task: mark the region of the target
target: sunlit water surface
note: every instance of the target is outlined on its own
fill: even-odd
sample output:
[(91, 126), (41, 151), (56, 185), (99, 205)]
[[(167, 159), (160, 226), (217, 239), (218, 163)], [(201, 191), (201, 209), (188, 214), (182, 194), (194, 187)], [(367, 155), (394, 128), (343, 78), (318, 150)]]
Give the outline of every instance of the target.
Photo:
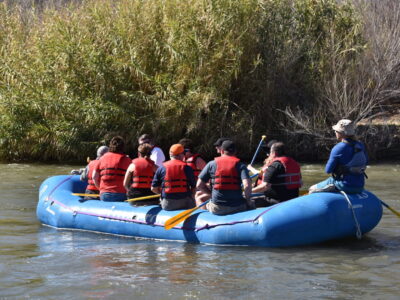
[[(62, 165), (0, 164), (0, 299), (247, 299), (400, 299), (400, 219), (385, 208), (383, 219), (375, 229), (360, 240), (352, 239), (337, 241), (317, 246), (283, 249), (201, 245), (184, 243), (134, 239), (87, 232), (60, 230), (43, 226), (37, 221), (35, 212), (40, 182), (49, 176), (67, 173), (78, 166)], [(367, 188), (400, 212), (400, 167), (398, 163), (371, 166), (368, 171), (369, 178)], [(322, 165), (302, 165), (303, 177), (306, 187), (325, 178)]]

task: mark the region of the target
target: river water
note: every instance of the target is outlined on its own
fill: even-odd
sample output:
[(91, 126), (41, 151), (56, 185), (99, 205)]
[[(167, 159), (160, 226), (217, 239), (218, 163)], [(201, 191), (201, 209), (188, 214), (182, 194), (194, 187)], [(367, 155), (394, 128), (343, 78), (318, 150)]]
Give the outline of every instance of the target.
[[(128, 238), (87, 232), (59, 230), (41, 225), (37, 220), (35, 211), (40, 183), (49, 176), (68, 173), (79, 166), (63, 165), (14, 164), (0, 164), (0, 299), (202, 299), (400, 299), (400, 219), (385, 208), (382, 220), (376, 228), (360, 240), (352, 239), (337, 241), (315, 246), (284, 249), (202, 245)], [(395, 209), (400, 212), (400, 163), (373, 165), (368, 170), (369, 179), (366, 187)], [(306, 187), (325, 178), (322, 165), (302, 165), (302, 171)]]

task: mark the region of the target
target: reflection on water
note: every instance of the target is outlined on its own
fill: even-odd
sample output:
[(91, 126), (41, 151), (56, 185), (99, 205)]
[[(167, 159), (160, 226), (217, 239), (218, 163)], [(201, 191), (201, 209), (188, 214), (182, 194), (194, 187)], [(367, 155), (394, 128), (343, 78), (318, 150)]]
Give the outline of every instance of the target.
[[(14, 165), (2, 165), (0, 173), (1, 196), (0, 229), (0, 299), (19, 299), (23, 298), (44, 299), (258, 299), (354, 299), (398, 299), (399, 291), (400, 240), (399, 235), (400, 219), (385, 209), (384, 217), (378, 227), (359, 241), (355, 239), (340, 240), (314, 246), (284, 249), (273, 249), (201, 245), (173, 242), (133, 239), (81, 231), (59, 230), (39, 225), (35, 215), (38, 187), (45, 177), (57, 174), (65, 174), (77, 166)], [(368, 170), (368, 188), (397, 210), (400, 210), (398, 179), (400, 168), (398, 164), (374, 166)], [(307, 165), (302, 168), (306, 187), (325, 178), (321, 165)]]

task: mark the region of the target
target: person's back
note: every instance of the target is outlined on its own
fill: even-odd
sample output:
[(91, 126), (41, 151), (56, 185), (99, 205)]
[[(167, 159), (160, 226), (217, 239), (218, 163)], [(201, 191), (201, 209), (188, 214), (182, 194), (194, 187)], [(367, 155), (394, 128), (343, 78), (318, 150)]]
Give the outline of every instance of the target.
[(241, 187), (240, 166), (241, 166), (240, 161), (237, 157), (231, 156), (223, 156), (214, 158), (215, 168), (215, 172), (214, 169), (211, 176), (212, 188), (212, 203), (228, 206), (236, 206), (242, 204), (244, 200), (242, 193)]
[(127, 162), (129, 162), (125, 154), (119, 153), (107, 152), (99, 161), (97, 168), (100, 172), (101, 179), (99, 188), (101, 193), (107, 192), (114, 193), (124, 193), (125, 189), (123, 185), (123, 180), (127, 167)]
[[(124, 180), (124, 185), (127, 191), (127, 195), (130, 199), (152, 195), (151, 186), (152, 181), (157, 167), (154, 162), (150, 159), (150, 155), (152, 148), (151, 144), (145, 143), (138, 146), (138, 158), (133, 159), (126, 172)], [(133, 202), (133, 205), (137, 206), (158, 204), (159, 203), (158, 199), (145, 199), (142, 201), (137, 201)]]
[(275, 142), (271, 148), (271, 153), (269, 157), (270, 162), (263, 174), (261, 183), (254, 188), (251, 192), (256, 193), (263, 192), (265, 196), (257, 197), (256, 202), (256, 206), (267, 206), (292, 199), (298, 197), (300, 188), (302, 184), (300, 165), (292, 158), (286, 155), (285, 146), (282, 142)]
[(365, 171), (368, 160), (368, 156), (364, 145), (355, 139), (355, 125), (351, 120), (343, 119), (331, 128), (335, 131), (336, 138), (339, 142), (332, 149), (327, 163), (325, 169), (326, 173), (333, 175), (325, 180), (310, 187), (309, 190), (310, 193), (319, 192), (335, 192), (342, 191), (348, 193), (359, 193), (363, 190), (365, 182)]
[(345, 166), (352, 161), (355, 156), (357, 152), (364, 154), (365, 160), (361, 164), (362, 167), (366, 166), (367, 158), (365, 146), (361, 142), (350, 139), (346, 139), (346, 140), (339, 143), (332, 148), (330, 157), (325, 167), (326, 174), (332, 173), (334, 178), (336, 179), (336, 185), (341, 189), (350, 189), (354, 188), (358, 190), (364, 187), (365, 183), (365, 176), (363, 172), (355, 173), (350, 172), (345, 170)]
[(122, 201), (126, 200), (126, 190), (124, 186), (124, 181), (125, 173), (132, 160), (124, 154), (124, 140), (120, 137), (115, 137), (110, 141), (109, 152), (103, 155), (100, 159), (93, 174), (94, 174), (93, 178), (96, 185), (100, 191), (100, 200), (105, 201)]
[(195, 182), (193, 171), (186, 163), (182, 161), (184, 157), (184, 149), (182, 145), (178, 144), (171, 145), (170, 152), (171, 160), (164, 162), (162, 166), (158, 168), (154, 176), (152, 184), (152, 188), (153, 193), (161, 193), (161, 207), (165, 210), (170, 210), (185, 209), (194, 207), (193, 191), (196, 183)]
[[(97, 167), (99, 160), (104, 154), (108, 152), (108, 147), (106, 146), (100, 146), (97, 151), (97, 155), (96, 159), (92, 160), (91, 161), (89, 157), (88, 159), (88, 164), (81, 174), (80, 176), (80, 180), (83, 181), (87, 181), (88, 183), (87, 188), (86, 186), (85, 194), (99, 194), (99, 190), (95, 184), (93, 177), (93, 172)], [(85, 196), (83, 200), (96, 200), (100, 199), (96, 196), (96, 197)]]
[(281, 202), (289, 200), (295, 198), (299, 196), (299, 189), (301, 186), (301, 174), (299, 165), (293, 158), (285, 156), (281, 156), (275, 158), (275, 159), (266, 171), (263, 180), (271, 184), (271, 187), (265, 191), (265, 195), (270, 198)]
[[(198, 189), (205, 194), (211, 193), (211, 200), (207, 205), (207, 209), (214, 214), (221, 215), (234, 213), (246, 210), (250, 207), (251, 181), (246, 166), (234, 155), (236, 151), (235, 144), (231, 141), (224, 141), (221, 147), (221, 157), (216, 158), (207, 164), (200, 174), (197, 184)], [(210, 192), (206, 184), (211, 179), (212, 185), (212, 189)], [(242, 183), (245, 190), (245, 197), (243, 196), (242, 189)]]

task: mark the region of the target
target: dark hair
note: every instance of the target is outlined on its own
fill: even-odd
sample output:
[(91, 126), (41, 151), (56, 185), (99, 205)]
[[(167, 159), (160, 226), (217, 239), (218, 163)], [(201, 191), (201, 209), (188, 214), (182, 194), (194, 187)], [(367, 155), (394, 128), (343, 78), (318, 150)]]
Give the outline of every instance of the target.
[(109, 152), (120, 153), (124, 153), (124, 149), (125, 145), (124, 139), (120, 136), (116, 136), (112, 138), (109, 145)]
[(227, 140), (231, 140), (230, 139), (225, 137), (220, 137), (222, 138), (218, 138), (216, 142), (213, 144), (215, 147), (221, 147), (223, 142)]
[(152, 143), (152, 141), (153, 141), (151, 136), (148, 134), (142, 134), (138, 139), (139, 143)]
[(149, 143), (145, 143), (140, 145), (139, 144), (138, 151), (143, 157), (150, 157), (151, 152), (153, 148)]
[(235, 143), (231, 140), (226, 140), (222, 143), (221, 148), (221, 149), (228, 153), (230, 155), (232, 155), (236, 153), (236, 147)]
[(280, 142), (275, 142), (271, 147), (271, 152), (274, 152), (277, 157), (282, 156), (286, 154), (285, 147), (284, 143)]
[(193, 152), (193, 141), (190, 139), (186, 138), (182, 138), (178, 143), (182, 145), (185, 148), (183, 149), (187, 149), (191, 151), (189, 152)]

